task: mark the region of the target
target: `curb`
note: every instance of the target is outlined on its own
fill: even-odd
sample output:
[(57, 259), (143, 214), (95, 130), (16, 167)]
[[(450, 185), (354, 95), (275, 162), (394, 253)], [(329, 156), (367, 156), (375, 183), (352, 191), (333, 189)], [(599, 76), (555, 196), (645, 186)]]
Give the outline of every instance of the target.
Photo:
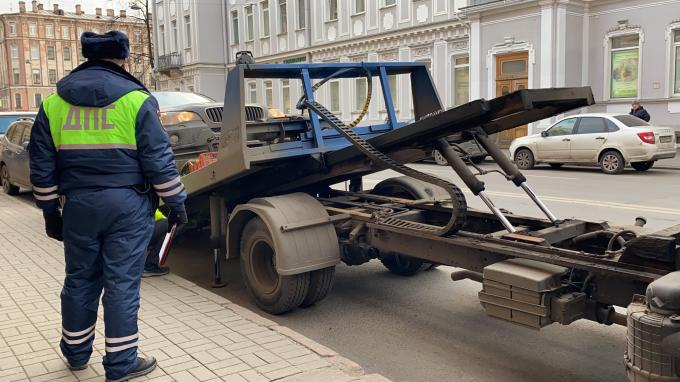
[(325, 359), (357, 382), (389, 382), (390, 380), (378, 373), (366, 374), (362, 366), (346, 357), (341, 356), (335, 351), (287, 327), (283, 326), (248, 309), (233, 303), (229, 300), (209, 290), (203, 288), (188, 280), (174, 274), (163, 276), (166, 280), (186, 289), (222, 306), (245, 319), (278, 333), (301, 345)]

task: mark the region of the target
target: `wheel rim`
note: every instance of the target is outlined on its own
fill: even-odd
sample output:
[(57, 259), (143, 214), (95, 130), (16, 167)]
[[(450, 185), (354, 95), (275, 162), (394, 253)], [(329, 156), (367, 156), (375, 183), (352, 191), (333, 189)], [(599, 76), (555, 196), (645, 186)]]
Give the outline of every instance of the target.
[(614, 155), (612, 154), (608, 154), (604, 156), (602, 163), (603, 168), (607, 171), (615, 171), (619, 166), (619, 159)]
[(10, 186), (8, 178), (7, 170), (3, 165), (0, 175), (0, 180), (2, 184), (2, 187), (3, 191), (7, 193), (9, 190)]
[(264, 241), (258, 241), (251, 247), (251, 264), (253, 277), (258, 289), (265, 293), (269, 294), (274, 292), (278, 286), (279, 276), (276, 271), (275, 254), (270, 245)]
[(528, 167), (530, 162), (529, 158), (529, 154), (525, 151), (520, 151), (522, 152), (517, 153), (515, 159), (516, 163), (521, 167)]
[(437, 163), (439, 165), (444, 165), (448, 164), (448, 163), (441, 153), (439, 151), (435, 151), (434, 153), (434, 157), (435, 163)]

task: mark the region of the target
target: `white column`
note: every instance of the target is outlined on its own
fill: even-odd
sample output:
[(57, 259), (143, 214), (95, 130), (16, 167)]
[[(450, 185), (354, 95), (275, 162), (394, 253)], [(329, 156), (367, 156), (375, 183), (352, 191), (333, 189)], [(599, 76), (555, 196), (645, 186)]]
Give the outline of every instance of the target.
[[(470, 96), (471, 100), (474, 100), (482, 98), (481, 94), (482, 92), (482, 84), (481, 80), (482, 70), (482, 63), (481, 30), (481, 24), (479, 18), (475, 19), (472, 19), (470, 25), (470, 49)], [(487, 81), (493, 81), (490, 77)]]
[[(381, 97), (376, 94), (382, 94), (381, 86), (380, 81), (378, 77), (374, 77), (372, 85), (373, 85), (373, 98), (370, 104), (369, 109), (368, 120), (374, 122), (379, 120), (379, 105)], [(374, 62), (378, 61), (378, 54), (374, 52), (367, 53), (367, 62)]]
[(554, 22), (554, 16), (553, 1), (553, 0), (540, 2), (541, 8), (541, 37), (540, 60), (540, 88), (546, 88), (553, 87), (554, 83), (553, 71), (554, 49), (554, 30), (553, 26)]
[(555, 84), (558, 87), (564, 87), (566, 82), (566, 41), (567, 37), (566, 32), (566, 16), (567, 18), (566, 9), (566, 3), (561, 1), (557, 4), (556, 21), (556, 30), (555, 47), (556, 51), (555, 72), (556, 73)]
[(582, 67), (581, 65), (582, 75), (581, 77), (582, 81), (582, 86), (586, 86), (589, 85), (589, 52), (590, 30), (590, 20), (589, 11), (587, 8), (585, 12), (582, 19), (583, 25), (583, 32), (582, 51)]
[(448, 44), (444, 41), (436, 41), (433, 45), (432, 64), (433, 78), (437, 91), (443, 106), (445, 109), (449, 104), (448, 100), (451, 93), (450, 88), (450, 75), (447, 75), (447, 64), (450, 60), (447, 59), (447, 52)]
[[(411, 108), (412, 108), (411, 92), (410, 79), (408, 75), (398, 76), (399, 85), (398, 86), (399, 90), (398, 101), (399, 105), (394, 107), (398, 107), (399, 111), (398, 119), (405, 120), (412, 118)], [(411, 62), (411, 49), (408, 47), (400, 47), (398, 51), (398, 61), (403, 62)]]

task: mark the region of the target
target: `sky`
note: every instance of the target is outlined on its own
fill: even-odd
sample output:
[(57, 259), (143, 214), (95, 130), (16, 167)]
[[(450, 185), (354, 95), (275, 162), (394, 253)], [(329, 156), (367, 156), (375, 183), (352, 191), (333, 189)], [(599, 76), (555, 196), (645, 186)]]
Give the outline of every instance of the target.
[[(81, 4), (82, 8), (85, 13), (94, 14), (96, 8), (108, 9), (112, 8), (116, 10), (127, 8), (128, 0), (40, 0), (44, 5), (44, 9), (52, 10), (53, 4), (59, 4), (60, 8), (74, 13), (76, 4)], [(18, 12), (18, 0), (0, 0), (0, 13)], [(25, 0), (27, 9), (30, 10), (31, 4), (31, 0)]]

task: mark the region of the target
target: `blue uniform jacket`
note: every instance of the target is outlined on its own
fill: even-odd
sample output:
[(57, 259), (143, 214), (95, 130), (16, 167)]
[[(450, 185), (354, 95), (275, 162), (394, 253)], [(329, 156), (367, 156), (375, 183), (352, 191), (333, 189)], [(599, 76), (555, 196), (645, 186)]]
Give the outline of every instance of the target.
[[(29, 148), (30, 160), (30, 177), (37, 205), (45, 211), (55, 211), (58, 207), (58, 195), (65, 195), (74, 190), (86, 188), (114, 188), (149, 184), (171, 209), (183, 210), (186, 193), (180, 181), (168, 135), (160, 122), (157, 102), (153, 96), (149, 96), (137, 113), (135, 124), (137, 149), (57, 150), (52, 139), (48, 118), (41, 106), (32, 129)], [(91, 107), (105, 107), (130, 92), (136, 90), (148, 91), (141, 82), (117, 65), (104, 61), (86, 61), (57, 83), (57, 94), (71, 105)]]

